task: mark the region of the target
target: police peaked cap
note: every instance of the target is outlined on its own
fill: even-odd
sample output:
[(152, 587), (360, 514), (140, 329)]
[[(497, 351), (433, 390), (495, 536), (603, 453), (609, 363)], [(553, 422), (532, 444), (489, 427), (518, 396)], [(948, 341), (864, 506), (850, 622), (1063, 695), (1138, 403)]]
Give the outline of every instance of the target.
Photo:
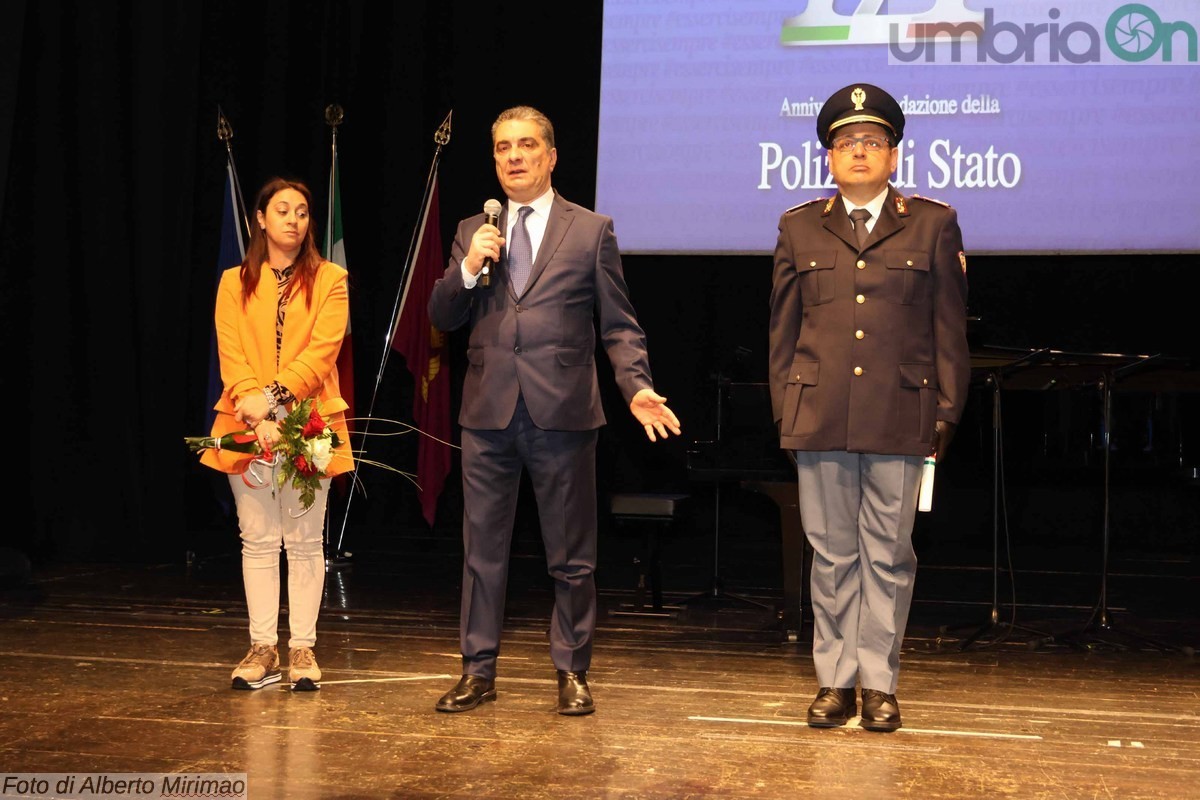
[(859, 83), (847, 86), (834, 93), (821, 108), (817, 118), (817, 131), (820, 142), (827, 149), (831, 147), (832, 133), (840, 127), (857, 123), (874, 123), (886, 128), (892, 135), (894, 141), (898, 142), (903, 136), (905, 118), (899, 103), (884, 90), (869, 84)]

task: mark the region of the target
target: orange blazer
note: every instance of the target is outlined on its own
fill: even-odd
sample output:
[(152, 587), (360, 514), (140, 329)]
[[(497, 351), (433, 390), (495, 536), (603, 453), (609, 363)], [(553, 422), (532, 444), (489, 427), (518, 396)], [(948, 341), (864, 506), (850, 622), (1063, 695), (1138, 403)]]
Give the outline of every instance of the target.
[[(326, 471), (331, 476), (354, 469), (344, 412), (348, 408), (340, 393), (335, 362), (348, 327), (348, 277), (345, 268), (331, 262), (323, 262), (315, 276), (311, 306), (302, 292), (292, 296), (287, 306), (277, 369), (276, 344), (277, 286), (269, 267), (265, 265), (258, 286), (243, 308), (239, 265), (223, 272), (216, 297), (215, 320), (223, 391), (214, 408), (218, 412), (210, 435), (219, 436), (246, 429), (235, 417), (235, 403), (243, 396), (256, 392), (276, 380), (300, 400), (316, 396), (323, 416), (342, 441)], [(203, 452), (200, 463), (226, 473), (244, 473), (252, 459), (250, 455), (209, 449)]]

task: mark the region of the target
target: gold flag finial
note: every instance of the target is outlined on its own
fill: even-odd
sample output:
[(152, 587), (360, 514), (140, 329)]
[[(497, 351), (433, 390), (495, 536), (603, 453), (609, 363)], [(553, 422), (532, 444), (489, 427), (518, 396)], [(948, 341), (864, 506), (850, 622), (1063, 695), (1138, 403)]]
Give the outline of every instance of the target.
[(452, 109), (436, 131), (434, 135), (434, 142), (440, 146), (445, 146), (450, 141), (451, 133), (451, 129)]
[(217, 135), (220, 140), (228, 145), (233, 137), (233, 133), (232, 128), (228, 120), (225, 116), (220, 106), (218, 106), (218, 116)]

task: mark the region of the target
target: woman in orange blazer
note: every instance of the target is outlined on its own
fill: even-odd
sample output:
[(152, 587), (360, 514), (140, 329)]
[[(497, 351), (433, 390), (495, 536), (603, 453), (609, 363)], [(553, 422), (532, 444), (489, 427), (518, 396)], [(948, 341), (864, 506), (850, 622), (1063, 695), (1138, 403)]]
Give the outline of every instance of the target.
[[(274, 178), (259, 191), (255, 205), (256, 222), (243, 264), (224, 271), (218, 289), (215, 318), (223, 391), (217, 403), (213, 437), (252, 428), (266, 449), (279, 439), (278, 421), (298, 402), (314, 396), (324, 417), (342, 441), (325, 471), (328, 477), (354, 469), (343, 411), (348, 407), (340, 395), (335, 364), (348, 324), (347, 274), (344, 268), (320, 258), (310, 224), (311, 193), (302, 183)], [(280, 600), (279, 558), (281, 546), (286, 549), (288, 561), (289, 678), (295, 690), (319, 689), (321, 674), (313, 653), (325, 571), (321, 537), (328, 489), (324, 480), (312, 507), (303, 515), (298, 492), (288, 485), (278, 489), (274, 474), (246, 475), (254, 457), (228, 451), (206, 450), (200, 462), (228, 474), (238, 513), (251, 648), (232, 673), (233, 689), (257, 689), (281, 680), (277, 630)]]

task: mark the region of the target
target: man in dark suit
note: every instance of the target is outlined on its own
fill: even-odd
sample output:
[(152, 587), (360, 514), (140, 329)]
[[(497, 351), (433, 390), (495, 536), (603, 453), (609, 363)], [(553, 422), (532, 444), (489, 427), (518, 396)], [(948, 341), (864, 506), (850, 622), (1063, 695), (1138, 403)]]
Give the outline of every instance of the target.
[(969, 354), (966, 338), (966, 263), (956, 213), (944, 204), (918, 197), (906, 198), (889, 185), (904, 127), (904, 113), (890, 94), (869, 84), (854, 84), (836, 92), (820, 110), (816, 128), (839, 192), (835, 197), (803, 204), (782, 214), (775, 253), (770, 326), (770, 379), (773, 411), (783, 447), (793, 451), (798, 465), (801, 521), (813, 550), (814, 663), (820, 689), (807, 714), (810, 726), (841, 726), (856, 714), (856, 678), (862, 686), (862, 727), (891, 732), (902, 725), (896, 691), (900, 650), (912, 596), (916, 559), (911, 540), (923, 460), (930, 454), (942, 459), (967, 399)]
[(552, 125), (542, 113), (528, 106), (502, 111), (491, 129), (496, 173), (508, 201), (494, 226), (482, 214), (460, 222), (447, 270), (432, 292), (428, 307), (432, 324), (446, 332), (469, 324), (468, 363), (461, 410), (465, 556), (460, 627), (463, 676), (436, 704), (438, 711), (466, 711), (497, 697), (494, 682), (502, 627), (510, 545), (522, 468), (529, 471), (536, 497), (549, 571), (555, 583), (555, 607), (550, 630), (551, 657), (558, 673), (558, 713), (568, 715), (590, 714), (595, 707), (585, 675), (590, 665), (597, 604), (593, 573), (596, 564), (597, 524), (595, 457), (598, 429), (605, 422), (594, 361), (596, 326), (623, 396), (651, 441), (680, 433), (679, 421), (653, 389), (644, 335), (630, 303), (611, 219), (566, 201), (550, 187), (557, 156)]

